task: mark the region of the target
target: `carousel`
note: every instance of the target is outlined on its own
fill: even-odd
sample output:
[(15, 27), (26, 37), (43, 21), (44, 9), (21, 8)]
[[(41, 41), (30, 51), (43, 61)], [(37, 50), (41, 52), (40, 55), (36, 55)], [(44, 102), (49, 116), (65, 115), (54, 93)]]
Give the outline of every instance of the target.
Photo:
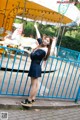
[[(36, 40), (28, 37), (26, 38), (22, 36), (23, 27), (23, 23), (16, 25), (18, 24), (14, 23), (14, 19), (18, 16), (22, 17), (22, 21), (24, 18), (28, 19), (28, 18), (35, 21), (36, 22), (40, 21), (42, 22), (46, 22), (47, 24), (56, 25), (58, 24), (61, 28), (62, 24), (64, 26), (71, 24), (70, 25), (75, 22), (77, 26), (78, 25), (80, 24), (80, 12), (77, 8), (73, 3), (65, 2), (64, 1), (66, 0), (54, 0), (56, 1), (50, 0), (14, 0), (16, 1), (10, 0), (4, 0), (6, 1), (1, 0), (0, 9), (0, 46), (15, 47), (21, 46), (24, 50), (24, 47), (31, 47), (35, 48), (36, 46)], [(5, 50), (1, 48), (0, 50), (0, 54), (1, 53)], [(13, 33), (13, 26), (15, 26), (15, 30)], [(60, 28), (57, 37), (58, 38), (60, 32)]]

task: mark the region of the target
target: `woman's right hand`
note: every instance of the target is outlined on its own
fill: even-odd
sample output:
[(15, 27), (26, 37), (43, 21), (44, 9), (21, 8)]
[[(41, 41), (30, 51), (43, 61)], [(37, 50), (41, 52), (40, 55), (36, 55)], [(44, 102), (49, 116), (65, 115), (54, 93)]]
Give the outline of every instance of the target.
[(35, 21), (34, 27), (37, 28), (37, 25)]

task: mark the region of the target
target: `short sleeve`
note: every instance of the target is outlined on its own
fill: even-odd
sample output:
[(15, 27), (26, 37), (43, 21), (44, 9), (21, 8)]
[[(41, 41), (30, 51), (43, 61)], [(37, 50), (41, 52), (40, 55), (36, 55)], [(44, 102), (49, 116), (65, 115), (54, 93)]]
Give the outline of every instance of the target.
[(42, 44), (42, 38), (38, 38), (37, 40), (39, 44)]

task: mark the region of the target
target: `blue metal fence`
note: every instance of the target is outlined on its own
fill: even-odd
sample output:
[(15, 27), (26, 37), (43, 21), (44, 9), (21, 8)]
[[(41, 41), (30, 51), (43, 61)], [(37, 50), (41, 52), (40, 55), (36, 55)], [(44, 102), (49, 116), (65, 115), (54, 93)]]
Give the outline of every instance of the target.
[[(37, 95), (38, 97), (47, 98), (57, 98), (61, 99), (78, 100), (80, 97), (79, 91), (80, 79), (80, 62), (78, 61), (71, 60), (58, 57), (56, 57), (50, 56), (46, 63), (45, 67), (44, 65), (44, 61), (42, 64), (42, 76), (43, 77), (39, 78), (39, 90)], [(30, 65), (31, 62), (30, 59), (27, 54), (23, 53), (25, 52), (17, 49), (12, 48), (8, 48), (0, 46), (0, 48), (3, 48), (5, 52), (6, 51), (7, 51), (7, 55), (4, 51), (0, 56), (0, 95), (21, 96), (28, 96), (30, 91), (30, 79), (28, 76), (28, 72)]]
[[(80, 62), (80, 52), (73, 50), (67, 49), (69, 48), (60, 47), (59, 50), (58, 55), (59, 57), (71, 60), (75, 60)], [(58, 50), (58, 47), (57, 48)]]

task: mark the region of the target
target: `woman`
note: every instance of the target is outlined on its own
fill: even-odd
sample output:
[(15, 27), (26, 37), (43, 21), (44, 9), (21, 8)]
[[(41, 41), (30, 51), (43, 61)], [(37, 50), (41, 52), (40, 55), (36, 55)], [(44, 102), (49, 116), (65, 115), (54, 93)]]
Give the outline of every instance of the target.
[(36, 32), (38, 37), (38, 41), (39, 43), (38, 47), (33, 50), (34, 51), (30, 53), (28, 50), (25, 51), (29, 54), (30, 54), (31, 62), (31, 64), (28, 76), (32, 77), (31, 78), (31, 86), (30, 97), (29, 95), (28, 99), (26, 99), (20, 103), (24, 106), (28, 106), (31, 107), (33, 102), (35, 101), (35, 99), (38, 89), (38, 77), (41, 77), (41, 64), (40, 64), (43, 60), (47, 60), (48, 56), (50, 55), (50, 51), (52, 42), (52, 38), (51, 38), (47, 36), (46, 36), (45, 40), (42, 41), (42, 39), (40, 37), (38, 29), (36, 25), (35, 24)]

